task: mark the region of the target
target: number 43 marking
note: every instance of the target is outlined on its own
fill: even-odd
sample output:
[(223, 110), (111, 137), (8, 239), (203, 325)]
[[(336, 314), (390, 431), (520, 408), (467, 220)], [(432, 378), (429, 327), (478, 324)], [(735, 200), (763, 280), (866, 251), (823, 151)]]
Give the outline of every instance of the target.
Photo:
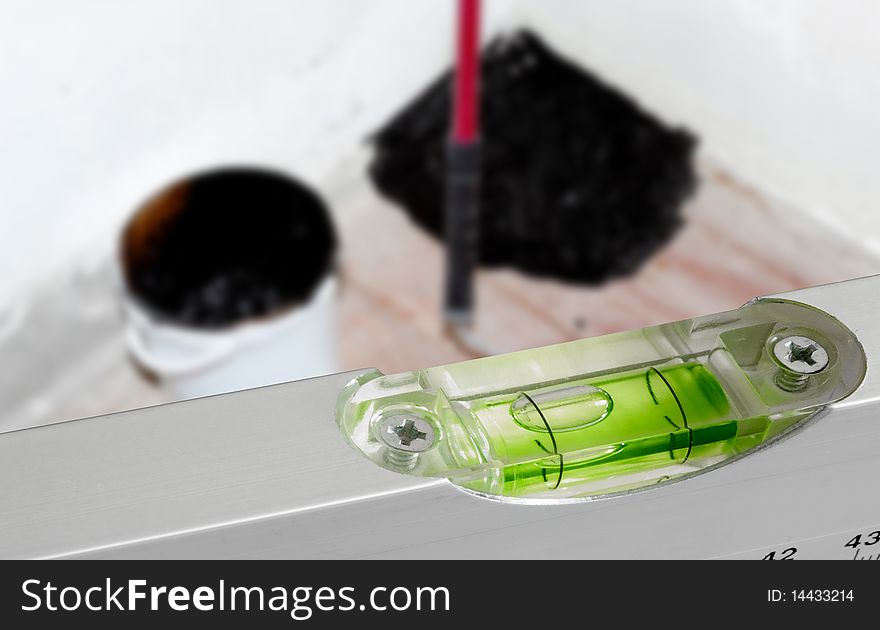
[(862, 543), (866, 546), (870, 546), (880, 542), (880, 530), (877, 530), (864, 535), (864, 541), (863, 538), (863, 534), (858, 534), (846, 543), (844, 547), (850, 547), (856, 550)]

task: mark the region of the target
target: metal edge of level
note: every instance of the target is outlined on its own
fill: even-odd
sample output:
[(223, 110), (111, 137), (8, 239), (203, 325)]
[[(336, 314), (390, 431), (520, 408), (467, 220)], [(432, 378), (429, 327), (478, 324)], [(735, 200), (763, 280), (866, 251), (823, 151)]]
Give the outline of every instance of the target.
[(873, 315), (880, 306), (880, 277), (876, 276), (769, 296), (809, 304), (834, 315), (857, 333), (868, 357), (868, 374), (860, 389), (790, 440), (692, 480), (628, 497), (593, 503), (541, 507), (498, 504), (464, 494), (445, 482), (398, 475), (378, 468), (355, 453), (338, 435), (332, 412), (337, 394), (356, 371), (2, 434), (0, 438), (0, 557), (285, 558), (451, 558), (708, 557), (739, 554), (788, 541), (821, 537), (880, 522), (880, 505), (860, 495), (864, 480), (880, 475), (880, 332)]

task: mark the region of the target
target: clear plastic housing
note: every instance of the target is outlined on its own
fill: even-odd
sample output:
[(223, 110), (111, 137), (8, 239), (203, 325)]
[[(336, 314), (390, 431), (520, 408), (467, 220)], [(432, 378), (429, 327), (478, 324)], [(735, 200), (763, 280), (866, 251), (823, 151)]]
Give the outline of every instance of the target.
[[(375, 370), (363, 373), (343, 390), (336, 413), (341, 431), (351, 444), (378, 465), (407, 474), (446, 478), (462, 488), (481, 495), (505, 500), (534, 502), (583, 500), (665, 483), (729, 462), (795, 428), (820, 409), (852, 393), (862, 381), (866, 368), (865, 356), (855, 335), (830, 315), (800, 303), (763, 299), (733, 311), (628, 332), (387, 376)], [(414, 418), (431, 426), (433, 441), (414, 453), (376, 435), (379, 424), (391, 417)], [(827, 364), (820, 369), (779, 362), (772, 349), (792, 336), (811, 340)]]

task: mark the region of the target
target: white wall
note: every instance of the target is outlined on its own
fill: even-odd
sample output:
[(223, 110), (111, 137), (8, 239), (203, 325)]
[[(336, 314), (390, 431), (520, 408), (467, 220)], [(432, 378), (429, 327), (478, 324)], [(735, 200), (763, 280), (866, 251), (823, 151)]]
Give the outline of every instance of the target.
[[(171, 178), (194, 169), (231, 161), (264, 163), (290, 169), (319, 184), (335, 158), (336, 148), (357, 142), (451, 58), (452, 0), (2, 0), (0, 7), (0, 307), (89, 248), (109, 247), (110, 236), (138, 200)], [(856, 0), (489, 0), (488, 30), (519, 21), (532, 22), (565, 49), (672, 120), (683, 121), (702, 134), (706, 151), (724, 158), (734, 170), (880, 248), (880, 215), (873, 207), (880, 194), (880, 115), (880, 3)]]
[(830, 227), (854, 237), (880, 253), (880, 3), (870, 0), (520, 0), (521, 15), (553, 38), (564, 50), (644, 101), (671, 121), (684, 122), (701, 134), (704, 149), (741, 177), (825, 221)]
[[(135, 204), (158, 187), (188, 171), (223, 163), (258, 163), (290, 169), (317, 185), (337, 157), (337, 147), (362, 143), (368, 133), (448, 62), (452, 48), (452, 3), (403, 0), (74, 0), (1, 0), (0, 5), (0, 307), (86, 250), (97, 248), (106, 256), (114, 233)], [(507, 11), (508, 2), (496, 2), (489, 20)]]

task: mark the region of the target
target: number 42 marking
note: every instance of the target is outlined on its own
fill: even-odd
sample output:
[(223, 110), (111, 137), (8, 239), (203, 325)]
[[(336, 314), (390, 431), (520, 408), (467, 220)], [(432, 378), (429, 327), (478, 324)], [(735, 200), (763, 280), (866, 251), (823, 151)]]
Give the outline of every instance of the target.
[(764, 556), (762, 560), (792, 560), (797, 551), (797, 547), (790, 547), (780, 552), (779, 556), (777, 558), (777, 553), (775, 550), (771, 552)]

